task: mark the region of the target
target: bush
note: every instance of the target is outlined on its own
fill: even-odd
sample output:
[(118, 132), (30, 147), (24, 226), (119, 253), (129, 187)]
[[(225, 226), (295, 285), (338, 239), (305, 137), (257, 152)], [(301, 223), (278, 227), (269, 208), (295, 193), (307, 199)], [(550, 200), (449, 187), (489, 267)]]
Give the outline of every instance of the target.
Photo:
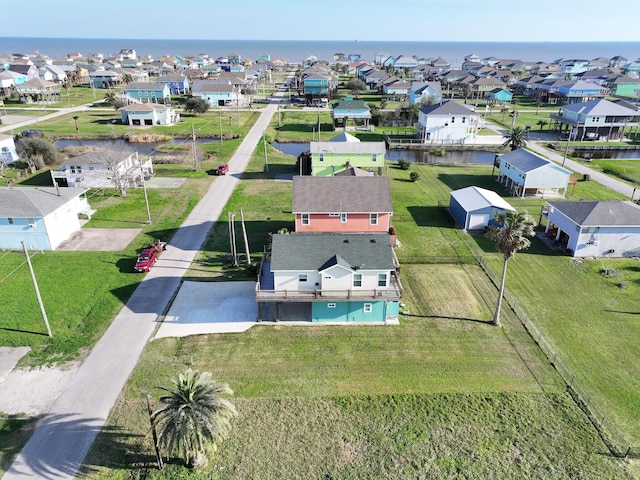
[(398, 166), (403, 170), (409, 170), (411, 166), (411, 162), (403, 158), (403, 159), (398, 160)]
[(188, 112), (192, 112), (198, 114), (207, 112), (209, 108), (209, 104), (203, 99), (198, 97), (191, 97), (186, 100), (185, 105), (185, 110)]
[(410, 180), (413, 182), (415, 182), (419, 180), (420, 176), (421, 175), (417, 172), (413, 171), (411, 172), (410, 173)]
[(56, 162), (57, 156), (57, 151), (54, 144), (41, 137), (23, 137), (18, 140), (16, 147), (18, 154), (22, 157), (27, 159), (31, 164), (42, 165), (42, 161), (45, 165), (50, 165)]

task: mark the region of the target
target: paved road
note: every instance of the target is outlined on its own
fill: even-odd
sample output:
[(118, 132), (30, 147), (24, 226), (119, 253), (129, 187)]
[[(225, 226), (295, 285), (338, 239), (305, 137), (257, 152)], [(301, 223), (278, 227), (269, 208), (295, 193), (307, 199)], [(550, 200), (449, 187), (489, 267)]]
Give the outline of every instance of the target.
[(107, 331), (84, 361), (67, 389), (54, 404), (18, 457), (4, 476), (4, 480), (45, 479), (73, 479), (93, 441), (105, 423), (111, 409), (137, 362), (142, 350), (157, 326), (162, 315), (179, 286), (181, 278), (193, 260), (228, 200), (262, 135), (277, 109), (277, 104), (285, 91), (276, 94), (246, 137), (229, 163), (230, 169), (228, 175), (217, 178), (171, 240), (171, 244), (142, 282), (117, 316)]

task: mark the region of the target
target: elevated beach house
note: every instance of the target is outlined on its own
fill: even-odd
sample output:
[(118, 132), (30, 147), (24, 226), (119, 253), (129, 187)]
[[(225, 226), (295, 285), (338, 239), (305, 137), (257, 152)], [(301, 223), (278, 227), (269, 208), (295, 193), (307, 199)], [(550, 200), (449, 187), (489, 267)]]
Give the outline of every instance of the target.
[(564, 168), (524, 148), (521, 148), (499, 156), (499, 174), (497, 180), (510, 190), (514, 196), (524, 197), (529, 196), (564, 196), (570, 180), (571, 172)]
[(281, 320), (288, 306), (296, 305), (299, 313), (297, 320), (308, 320), (316, 322), (348, 323), (352, 322), (397, 323), (402, 288), (397, 272), (398, 265), (388, 234), (342, 233), (299, 233), (273, 236), (270, 260), (266, 256), (262, 263), (256, 290), (259, 320), (267, 319), (266, 312), (271, 311), (272, 319)]
[(542, 209), (542, 216), (547, 218), (546, 233), (550, 235), (575, 257), (640, 257), (640, 206), (635, 203), (627, 201), (555, 201)]
[(362, 142), (357, 138), (347, 133), (343, 133), (326, 142), (310, 142), (311, 176), (330, 176), (353, 167), (357, 167), (381, 175), (386, 151), (386, 142)]
[(461, 144), (468, 140), (475, 138), (479, 125), (479, 115), (474, 111), (469, 108), (451, 100), (441, 103), (420, 108), (418, 120), (418, 131), (423, 143), (444, 144)]

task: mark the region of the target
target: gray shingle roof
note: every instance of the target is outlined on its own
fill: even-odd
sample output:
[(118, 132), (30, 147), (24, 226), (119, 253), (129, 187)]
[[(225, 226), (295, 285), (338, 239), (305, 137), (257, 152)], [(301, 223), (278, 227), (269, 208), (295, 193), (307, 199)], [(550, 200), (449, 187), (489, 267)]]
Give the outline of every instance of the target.
[(478, 115), (468, 108), (453, 101), (450, 100), (443, 103), (424, 107), (419, 110), (426, 115)]
[(604, 116), (608, 115), (613, 116), (632, 116), (637, 114), (637, 112), (615, 103), (604, 99), (598, 99), (600, 100), (595, 100), (563, 106), (562, 110), (575, 112), (592, 116), (596, 115), (599, 116)]
[(381, 176), (375, 177), (360, 177), (350, 176), (328, 177), (294, 176), (293, 181), (293, 212), (318, 213), (378, 213), (393, 212), (389, 178)]
[(548, 203), (580, 226), (640, 226), (640, 206), (629, 201), (559, 201)]
[(393, 260), (393, 255), (389, 234), (344, 234), (322, 233), (320, 234), (300, 234), (278, 235), (273, 236), (271, 260), (271, 271), (305, 271), (325, 269), (335, 264), (347, 265), (354, 270), (393, 270), (395, 266)]
[(43, 217), (54, 211), (63, 205), (87, 191), (86, 189), (70, 188), (53, 188), (39, 187), (35, 188), (29, 187), (0, 187), (0, 217), (7, 218), (38, 218)]

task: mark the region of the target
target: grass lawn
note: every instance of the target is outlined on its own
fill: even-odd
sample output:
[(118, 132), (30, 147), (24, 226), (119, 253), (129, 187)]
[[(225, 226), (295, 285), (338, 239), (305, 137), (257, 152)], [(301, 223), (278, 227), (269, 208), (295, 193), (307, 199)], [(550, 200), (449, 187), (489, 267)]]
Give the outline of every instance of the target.
[[(202, 178), (190, 178), (179, 189), (147, 189), (153, 225), (146, 225), (146, 209), (142, 189), (129, 189), (127, 197), (123, 199), (113, 191), (88, 191), (89, 204), (97, 211), (86, 226), (90, 228), (141, 228), (141, 234), (121, 252), (35, 252), (32, 261), (54, 338), (47, 337), (23, 254), (16, 252), (3, 252), (0, 256), (0, 276), (2, 280), (4, 321), (0, 330), (0, 345), (7, 346), (31, 345), (34, 349), (25, 359), (25, 363), (36, 364), (56, 361), (61, 362), (78, 357), (98, 339), (106, 329), (114, 316), (138, 285), (141, 277), (131, 272), (139, 249), (156, 238), (169, 238), (206, 190), (211, 180), (202, 172)], [(37, 177), (29, 179), (30, 184), (38, 184)]]
[[(157, 340), (150, 344), (111, 415), (108, 430), (99, 437), (84, 465), (90, 478), (174, 478), (181, 474), (204, 478), (628, 478), (623, 466), (611, 458), (589, 422), (567, 395), (562, 382), (509, 309), (503, 311), (504, 328), (489, 327), (497, 290), (475, 264), (427, 264), (406, 259), (470, 254), (438, 201), (448, 201), (449, 190), (470, 184), (496, 188), (489, 166), (458, 167), (413, 165), (422, 175), (418, 183), (407, 182), (408, 172), (390, 167), (395, 214), (393, 220), (403, 245), (399, 250), (407, 313), (398, 327), (306, 327), (259, 325), (244, 333)], [(165, 385), (174, 374), (187, 366), (212, 372), (217, 380), (228, 382), (235, 391), (240, 414), (231, 437), (204, 471), (191, 474), (175, 463), (161, 474), (153, 471), (153, 459), (143, 401), (146, 392), (158, 397), (158, 385)], [(226, 210), (245, 213), (253, 251), (260, 251), (268, 231), (291, 226), (291, 183), (273, 181), (274, 172), (293, 171), (292, 157), (274, 157), (268, 174), (263, 171), (263, 155), (256, 153)], [(220, 221), (193, 269), (208, 279), (225, 277), (226, 224)], [(590, 197), (592, 185), (579, 185), (575, 195)], [(540, 200), (530, 205), (539, 209)]]
[(588, 164), (589, 167), (601, 171), (606, 174), (614, 176), (618, 179), (634, 185), (640, 184), (640, 159), (593, 159)]

